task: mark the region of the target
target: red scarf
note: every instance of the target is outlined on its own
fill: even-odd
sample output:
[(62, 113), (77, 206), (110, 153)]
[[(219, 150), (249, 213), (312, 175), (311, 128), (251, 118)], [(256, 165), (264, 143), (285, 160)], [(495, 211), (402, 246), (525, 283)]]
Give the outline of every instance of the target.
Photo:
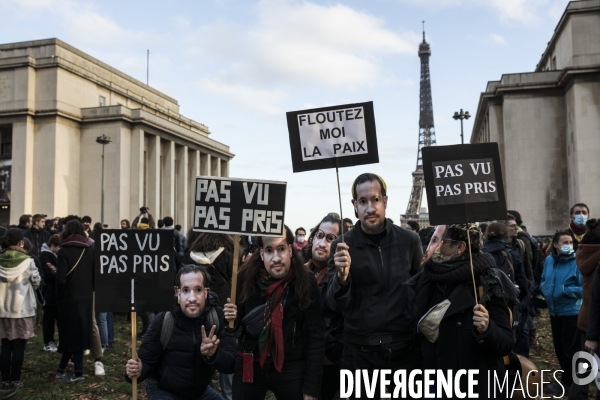
[(587, 229), (587, 227), (586, 226), (580, 227), (576, 225), (573, 221), (571, 221), (569, 227), (574, 234), (580, 236), (586, 233)]
[(327, 261), (323, 262), (316, 262), (312, 259), (310, 259), (308, 263), (308, 269), (315, 274), (317, 281), (319, 285), (326, 276), (327, 276), (328, 270), (327, 265)]
[[(292, 266), (290, 269), (285, 277), (275, 281), (265, 270), (261, 268), (258, 284), (261, 290), (261, 297), (269, 296), (265, 305), (264, 317), (265, 327), (261, 333), (259, 340), (260, 365), (262, 366), (270, 355), (277, 371), (281, 372), (283, 367), (284, 357), (283, 316), (283, 308), (282, 299), (284, 290), (287, 288), (293, 273)], [(272, 311), (271, 307), (275, 307)]]

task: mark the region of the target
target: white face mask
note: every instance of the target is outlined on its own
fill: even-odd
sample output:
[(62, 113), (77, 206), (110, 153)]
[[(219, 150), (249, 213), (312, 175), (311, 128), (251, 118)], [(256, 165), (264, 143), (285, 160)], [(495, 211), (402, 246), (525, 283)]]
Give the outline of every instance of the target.
[(299, 243), (303, 243), (305, 240), (305, 236), (297, 236), (297, 242)]
[(441, 254), (441, 250), (439, 246), (433, 253), (431, 257), (432, 262), (438, 264), (446, 262), (450, 260), (452, 256), (448, 256)]

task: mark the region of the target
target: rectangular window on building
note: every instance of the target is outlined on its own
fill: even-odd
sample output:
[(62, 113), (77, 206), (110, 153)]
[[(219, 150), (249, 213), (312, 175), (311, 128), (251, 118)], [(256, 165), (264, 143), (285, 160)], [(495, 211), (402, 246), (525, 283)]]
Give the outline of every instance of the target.
[(99, 104), (101, 107), (106, 105), (106, 100), (104, 96), (100, 96), (99, 99)]
[(557, 69), (556, 64), (556, 58), (554, 55), (552, 58), (551, 64), (551, 68), (552, 70), (556, 70)]
[(2, 143), (0, 150), (0, 154), (3, 155), (11, 155), (11, 151), (12, 143)]

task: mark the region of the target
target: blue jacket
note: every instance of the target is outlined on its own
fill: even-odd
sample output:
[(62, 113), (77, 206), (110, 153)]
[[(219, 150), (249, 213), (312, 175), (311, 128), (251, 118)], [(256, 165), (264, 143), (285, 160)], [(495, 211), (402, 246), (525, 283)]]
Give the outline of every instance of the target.
[(554, 317), (569, 316), (578, 315), (582, 302), (582, 289), (583, 279), (576, 265), (575, 253), (568, 256), (551, 254), (546, 258), (540, 284), (540, 288), (546, 299), (550, 315)]

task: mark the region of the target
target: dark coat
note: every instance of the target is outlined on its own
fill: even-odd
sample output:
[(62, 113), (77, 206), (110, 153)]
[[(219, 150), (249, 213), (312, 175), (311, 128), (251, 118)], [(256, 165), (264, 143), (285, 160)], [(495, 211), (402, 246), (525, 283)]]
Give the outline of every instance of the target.
[(40, 257), (40, 261), (42, 265), (42, 269), (44, 273), (45, 285), (43, 295), (47, 306), (57, 306), (56, 293), (56, 275), (52, 271), (46, 264), (49, 263), (55, 267), (57, 266), (57, 257), (47, 246), (43, 246)]
[(596, 268), (596, 273), (591, 287), (592, 292), (589, 310), (589, 314), (587, 326), (586, 336), (586, 340), (599, 341), (600, 337), (600, 274)]
[[(210, 289), (217, 294), (220, 306), (223, 307), (229, 297), (231, 297), (231, 283), (232, 275), (233, 257), (231, 252), (223, 251), (214, 261), (212, 265), (206, 264), (198, 264), (206, 267), (211, 278)], [(190, 251), (187, 251), (181, 260), (181, 265), (196, 264), (190, 257)]]
[[(322, 370), (324, 355), (324, 324), (319, 296), (319, 289), (315, 279), (311, 279), (311, 298), (316, 300), (305, 310), (300, 309), (294, 289), (294, 278), (292, 278), (283, 302), (284, 308), (282, 325), (284, 340), (284, 362), (302, 360), (306, 363), (304, 382), (302, 386), (302, 393), (318, 397), (320, 397)], [(254, 308), (266, 303), (266, 297), (262, 297), (257, 285), (255, 295), (242, 303), (238, 300), (237, 304), (238, 310), (238, 316), (236, 322), (242, 321), (245, 315)], [(243, 328), (238, 341), (238, 350), (244, 352), (253, 352), (256, 361), (260, 357), (258, 349), (258, 340), (247, 337)], [(236, 299), (240, 298), (241, 292), (247, 273), (247, 268), (239, 273), (238, 278)]]
[[(138, 381), (142, 381), (150, 377), (158, 381), (158, 387), (185, 399), (195, 399), (203, 393), (211, 382), (211, 378), (215, 369), (225, 374), (233, 373), (236, 357), (236, 344), (233, 335), (225, 329), (226, 323), (222, 309), (218, 305), (215, 297), (209, 296), (205, 312), (198, 317), (193, 319), (186, 316), (178, 305), (172, 312), (174, 320), (173, 330), (169, 341), (164, 351), (160, 339), (165, 312), (158, 314), (153, 320), (145, 335), (137, 356), (143, 362), (142, 374)], [(201, 328), (204, 324), (209, 307), (215, 307), (220, 321), (219, 330), (217, 334), (220, 342), (213, 358), (209, 360), (200, 353), (200, 345), (202, 341)], [(211, 327), (205, 326), (205, 332), (210, 332)]]
[[(327, 303), (328, 278), (327, 274), (319, 284), (321, 306), (325, 323), (325, 355), (330, 362), (334, 363), (338, 363), (341, 359), (343, 351), (344, 327), (343, 313), (331, 310)], [(311, 272), (318, 274), (318, 270), (312, 270)], [(311, 266), (308, 262), (306, 266)]]
[[(497, 268), (499, 268), (519, 287), (519, 300), (522, 305), (526, 307), (530, 304), (530, 295), (529, 297), (531, 283), (527, 278), (523, 262), (517, 251), (505, 247), (500, 241), (493, 240), (485, 243), (483, 247), (482, 251), (491, 255), (494, 259)], [(507, 253), (507, 249), (514, 269), (510, 271), (510, 267), (504, 261), (504, 256), (501, 252)], [(503, 266), (508, 267), (508, 271), (501, 268), (500, 267)]]
[(357, 345), (378, 345), (382, 343), (405, 342), (413, 340), (415, 336), (414, 327), (416, 323), (412, 311), (408, 309), (409, 301), (403, 283), (421, 270), (420, 264), (423, 254), (419, 236), (414, 232), (395, 226), (389, 218), (386, 222), (386, 235), (378, 246), (371, 242), (363, 233), (360, 221), (344, 235), (346, 243), (349, 247), (351, 262), (349, 279), (346, 285), (342, 286), (337, 278), (337, 270), (333, 259), (337, 246), (342, 241), (340, 236), (332, 243), (329, 263), (327, 301), (330, 308), (337, 311), (342, 311), (345, 323), (345, 343)]
[[(473, 285), (471, 279), (458, 283), (432, 282), (424, 273), (412, 278), (407, 285), (414, 290), (414, 300), (419, 318), (435, 305), (448, 298), (454, 289), (458, 287), (456, 294), (440, 325), (438, 342), (432, 343), (420, 336), (421, 364), (422, 369), (452, 370), (465, 369), (474, 369), (479, 371), (477, 376), (478, 384), (475, 389), (475, 393), (479, 393), (479, 398), (488, 398), (488, 371), (495, 371), (500, 380), (504, 379), (505, 369), (502, 358), (510, 353), (514, 344), (508, 308), (506, 299), (493, 296), (484, 306), (488, 311), (490, 318), (488, 330), (481, 335), (473, 325), (473, 310), (475, 303)], [(489, 255), (480, 252), (480, 256), (473, 259), (474, 265), (482, 255), (487, 259), (488, 267), (494, 265)], [(466, 378), (461, 383), (461, 390), (467, 391)], [(470, 263), (468, 259), (456, 263)]]
[(24, 232), (24, 237), (30, 240), (33, 246), (29, 252), (39, 258), (41, 252), (41, 248), (44, 243), (47, 243), (51, 235), (46, 230), (42, 229), (38, 229), (32, 226), (30, 229)]
[[(80, 236), (74, 236), (81, 239), (77, 243), (69, 238), (63, 242), (57, 256), (56, 292), (58, 309), (57, 322), (60, 340), (58, 349), (60, 353), (82, 351), (91, 348), (94, 280), (94, 247), (83, 247), (82, 243), (88, 240)], [(85, 248), (84, 253), (76, 268), (67, 276), (68, 273), (76, 264)]]

